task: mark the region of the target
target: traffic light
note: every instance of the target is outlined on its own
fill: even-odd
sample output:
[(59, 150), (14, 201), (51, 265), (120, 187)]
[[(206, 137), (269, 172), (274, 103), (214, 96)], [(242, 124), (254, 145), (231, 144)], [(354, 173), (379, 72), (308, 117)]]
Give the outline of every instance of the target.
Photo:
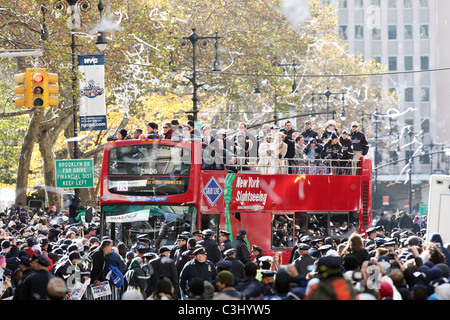
[(48, 96), (45, 86), (46, 73), (45, 69), (30, 69), (31, 79), (31, 107), (44, 107), (44, 103), (46, 92)]
[(30, 82), (30, 94), (31, 98), (28, 100), (30, 101), (28, 107), (37, 107), (46, 108), (50, 106), (58, 106), (59, 100), (57, 96), (59, 92), (58, 79), (58, 75), (54, 73), (48, 73), (46, 69), (40, 68), (26, 70), (29, 72)]
[(32, 69), (26, 69), (25, 73), (15, 75), (14, 78), (15, 83), (18, 84), (15, 88), (15, 93), (18, 97), (15, 98), (15, 106), (17, 107), (24, 106), (28, 108), (33, 108), (37, 107), (42, 108), (46, 108), (50, 106), (58, 106), (59, 104), (58, 93), (59, 95), (58, 75), (54, 73), (49, 73), (43, 68), (36, 68)]
[(16, 95), (21, 96), (15, 98), (15, 106), (17, 107), (24, 106), (28, 108), (32, 107), (31, 106), (31, 80), (30, 73), (28, 70), (24, 73), (15, 75), (14, 78), (15, 83), (19, 85), (17, 86), (16, 86), (14, 91)]

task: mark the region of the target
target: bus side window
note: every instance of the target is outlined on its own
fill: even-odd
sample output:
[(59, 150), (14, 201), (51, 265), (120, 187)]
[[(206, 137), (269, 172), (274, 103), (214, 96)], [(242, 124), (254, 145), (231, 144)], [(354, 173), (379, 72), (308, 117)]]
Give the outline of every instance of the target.
[(294, 216), (291, 214), (287, 215), (286, 213), (281, 215), (274, 215), (272, 223), (272, 248), (286, 248), (293, 247), (294, 241)]

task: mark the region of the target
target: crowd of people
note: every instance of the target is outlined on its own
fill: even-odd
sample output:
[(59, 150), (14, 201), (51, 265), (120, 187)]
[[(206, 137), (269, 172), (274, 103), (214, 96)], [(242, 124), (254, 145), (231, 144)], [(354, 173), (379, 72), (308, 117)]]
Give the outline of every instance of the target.
[(250, 246), (246, 230), (239, 230), (232, 241), (231, 233), (222, 229), (217, 240), (212, 229), (179, 233), (176, 246), (156, 248), (146, 234), (138, 235), (132, 246), (128, 247), (122, 242), (115, 243), (110, 237), (99, 235), (99, 217), (95, 215), (91, 222), (69, 223), (69, 210), (58, 210), (54, 207), (42, 209), (30, 209), (19, 205), (4, 211), (0, 216), (0, 298), (14, 300), (60, 300), (79, 299), (84, 300), (99, 299), (91, 293), (106, 286), (115, 293), (114, 299), (133, 300), (344, 300), (450, 300), (449, 268), (450, 264), (450, 252), (439, 234), (433, 234), (429, 239), (425, 239), (426, 220), (418, 221), (403, 211), (394, 217), (384, 213), (375, 225), (363, 234), (353, 233), (347, 238), (338, 239), (301, 235), (294, 241), (289, 262), (283, 265), (272, 256), (266, 255), (256, 243)]
[(304, 131), (297, 131), (289, 120), (285, 122), (283, 128), (279, 128), (275, 125), (264, 124), (259, 132), (255, 135), (247, 131), (247, 124), (243, 122), (238, 124), (237, 132), (228, 137), (226, 129), (213, 130), (210, 125), (203, 125), (199, 131), (195, 127), (194, 122), (190, 120), (181, 125), (177, 119), (162, 123), (162, 134), (158, 131), (159, 125), (153, 121), (146, 124), (146, 132), (140, 128), (135, 128), (131, 136), (126, 129), (119, 129), (116, 137), (111, 137), (107, 140), (146, 139), (169, 139), (173, 141), (201, 141), (217, 149), (223, 161), (229, 169), (237, 171), (246, 170), (251, 170), (251, 165), (262, 173), (268, 174), (289, 173), (318, 173), (319, 171), (311, 169), (304, 171), (306, 167), (323, 165), (329, 167), (326, 173), (341, 174), (357, 174), (357, 163), (361, 157), (367, 154), (369, 146), (364, 133), (358, 130), (358, 122), (352, 122), (350, 130), (339, 131), (335, 120), (329, 120), (321, 132), (315, 131), (310, 120), (304, 121)]

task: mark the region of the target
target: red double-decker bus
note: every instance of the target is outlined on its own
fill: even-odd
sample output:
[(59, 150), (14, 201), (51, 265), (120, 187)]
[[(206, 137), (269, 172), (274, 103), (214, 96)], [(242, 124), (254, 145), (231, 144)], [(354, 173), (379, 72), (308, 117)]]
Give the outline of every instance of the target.
[(185, 231), (212, 229), (218, 236), (219, 230), (228, 230), (233, 237), (242, 229), (246, 230), (249, 247), (256, 245), (262, 248), (265, 255), (276, 256), (279, 264), (287, 263), (293, 247), (302, 236), (319, 237), (346, 237), (355, 232), (362, 233), (371, 226), (371, 205), (372, 165), (369, 159), (362, 157), (358, 163), (358, 174), (335, 174), (331, 171), (309, 170), (304, 166), (294, 174), (261, 174), (255, 165), (247, 171), (232, 172), (223, 164), (222, 157), (211, 146), (197, 142), (175, 142), (168, 140), (145, 140), (126, 140), (106, 143), (105, 147), (101, 175), (101, 233), (117, 241), (122, 241), (130, 246), (135, 243), (137, 234), (146, 234), (156, 248), (174, 245), (178, 234)]

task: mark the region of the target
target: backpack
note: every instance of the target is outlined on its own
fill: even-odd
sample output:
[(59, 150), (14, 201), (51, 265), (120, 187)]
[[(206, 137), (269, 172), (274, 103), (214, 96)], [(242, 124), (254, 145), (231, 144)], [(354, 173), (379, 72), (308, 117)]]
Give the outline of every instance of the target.
[(109, 267), (110, 279), (114, 284), (117, 288), (119, 288), (123, 286), (124, 282), (124, 276), (120, 270), (117, 267), (110, 264)]

